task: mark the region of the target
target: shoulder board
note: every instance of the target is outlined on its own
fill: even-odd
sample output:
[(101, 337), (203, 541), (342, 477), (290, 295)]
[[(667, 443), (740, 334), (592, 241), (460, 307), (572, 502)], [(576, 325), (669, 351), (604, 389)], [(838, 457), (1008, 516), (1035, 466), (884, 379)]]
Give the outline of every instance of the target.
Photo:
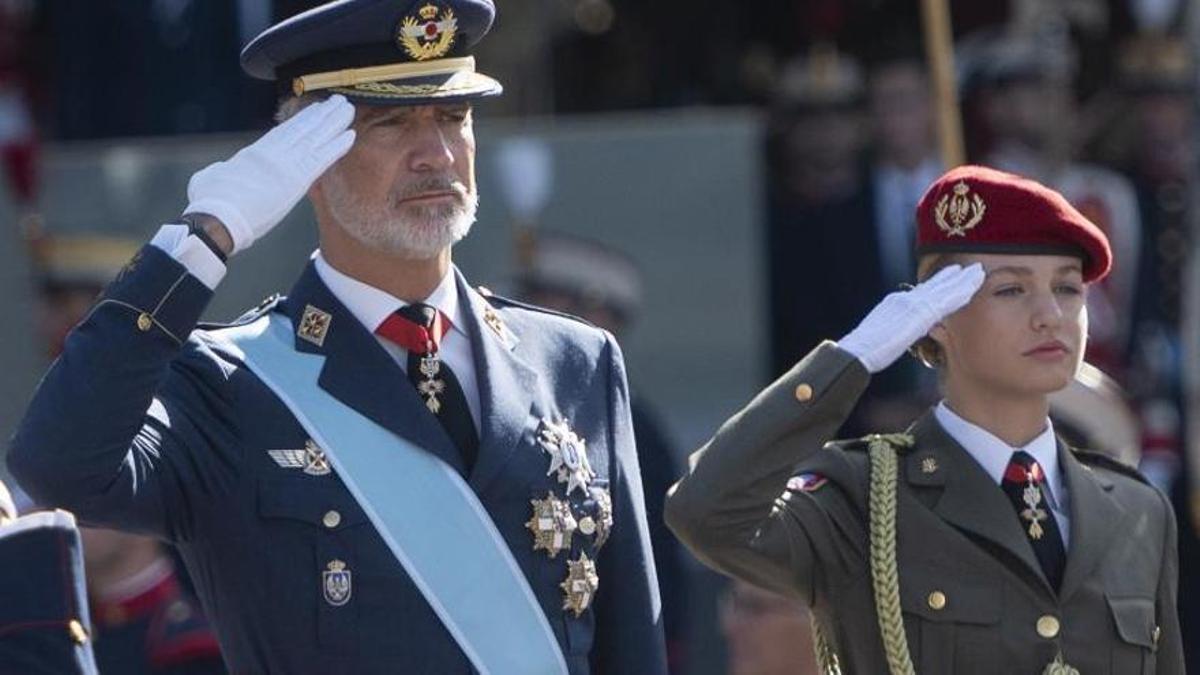
[(1095, 451), (1077, 449), (1072, 447), (1071, 452), (1082, 462), (1086, 465), (1099, 466), (1130, 477), (1150, 486), (1150, 481), (1137, 469), (1109, 455)]
[(498, 308), (513, 307), (568, 319), (593, 327), (599, 328), (589, 321), (579, 316), (519, 301), (496, 294), (486, 287), (481, 286), (476, 289), (482, 297), (491, 305)]
[(227, 323), (219, 322), (200, 322), (199, 327), (205, 329), (216, 329), (233, 327), (246, 325), (264, 316), (276, 308), (285, 298), (281, 294), (275, 293), (261, 301), (258, 305), (244, 313), (232, 321)]

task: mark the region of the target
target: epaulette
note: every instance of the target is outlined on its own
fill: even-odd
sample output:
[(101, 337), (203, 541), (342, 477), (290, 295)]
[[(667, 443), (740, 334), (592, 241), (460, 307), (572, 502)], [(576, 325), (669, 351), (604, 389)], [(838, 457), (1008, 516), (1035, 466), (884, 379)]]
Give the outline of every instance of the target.
[(1071, 452), (1083, 463), (1089, 465), (1096, 465), (1130, 477), (1147, 485), (1153, 485), (1138, 469), (1104, 453), (1070, 447)]
[(598, 328), (595, 324), (579, 316), (512, 299), (507, 297), (498, 295), (485, 286), (478, 286), (477, 290), (482, 297), (493, 306), (498, 308), (505, 307), (513, 307), (564, 318), (579, 322), (591, 327)]
[(242, 326), (250, 323), (267, 314), (277, 307), (285, 298), (280, 293), (275, 293), (266, 298), (253, 308), (247, 311), (232, 321), (228, 322), (202, 322), (198, 324), (199, 328), (209, 330)]

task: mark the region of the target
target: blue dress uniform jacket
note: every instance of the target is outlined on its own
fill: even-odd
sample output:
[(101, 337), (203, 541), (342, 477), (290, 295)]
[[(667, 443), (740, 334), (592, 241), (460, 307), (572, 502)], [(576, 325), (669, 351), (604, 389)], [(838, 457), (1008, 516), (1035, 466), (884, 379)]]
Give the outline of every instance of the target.
[[(219, 326), (192, 331), (212, 293), (161, 250), (148, 246), (139, 253), (67, 341), (64, 353), (45, 376), (15, 437), (9, 458), (10, 470), (38, 501), (72, 507), (88, 522), (154, 534), (173, 542), (181, 552), (233, 673), (470, 673), (470, 664), (336, 474), (320, 460), (289, 464), (271, 450), (303, 450), (309, 438), (292, 414), (230, 351)], [(475, 293), (457, 276), (479, 377), (482, 418), (478, 461), (467, 479), (510, 548), (556, 634), (572, 675), (665, 672), (658, 594), (631, 428), (626, 380), (620, 350), (609, 334), (574, 320)], [(287, 299), (265, 303), (257, 312), (284, 312), (296, 326), (307, 306), (329, 314), (320, 344), (297, 337), (295, 349), (327, 357), (318, 383), (323, 389), (379, 424), (463, 469), (451, 439), (380, 344), (328, 290), (310, 263)], [(584, 440), (595, 477), (587, 494), (568, 497), (576, 518), (612, 524), (607, 538), (576, 532), (569, 550), (552, 557), (533, 548), (531, 499), (565, 495), (537, 438), (543, 421), (565, 422)], [(591, 606), (579, 615), (563, 610), (567, 563), (584, 553), (595, 561), (600, 584)], [(322, 577), (338, 561), (349, 574), (333, 598)], [(413, 513), (413, 517), (437, 520), (437, 513)]]

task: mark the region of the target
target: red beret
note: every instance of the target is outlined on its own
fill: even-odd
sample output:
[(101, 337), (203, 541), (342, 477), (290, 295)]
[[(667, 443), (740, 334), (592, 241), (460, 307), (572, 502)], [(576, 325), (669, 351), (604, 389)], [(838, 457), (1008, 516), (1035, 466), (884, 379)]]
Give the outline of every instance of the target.
[(1100, 280), (1108, 274), (1112, 261), (1112, 252), (1106, 235), (1057, 192), (1029, 179), (981, 166), (966, 165), (949, 170), (932, 184), (917, 205), (917, 254), (963, 252), (1079, 255), (1083, 260), (1083, 281), (1088, 282)]

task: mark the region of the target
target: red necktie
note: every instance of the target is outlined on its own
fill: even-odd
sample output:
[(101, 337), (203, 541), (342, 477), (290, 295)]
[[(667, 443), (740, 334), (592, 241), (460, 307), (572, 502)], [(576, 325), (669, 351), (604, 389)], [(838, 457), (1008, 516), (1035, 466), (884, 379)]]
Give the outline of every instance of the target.
[(1026, 451), (1015, 451), (1006, 469), (1001, 486), (1013, 505), (1046, 577), (1055, 589), (1059, 588), (1066, 561), (1065, 546), (1056, 520), (1047, 499), (1045, 476), (1040, 464)]
[(448, 318), (434, 307), (421, 303), (414, 303), (398, 310), (387, 318), (376, 330), (377, 334), (401, 346), (408, 352), (407, 365), (407, 376), (424, 400), (427, 408), (436, 416), (460, 451), (468, 474), (474, 466), (478, 451), (479, 440), (463, 389), (450, 367), (440, 359), (439, 352), (441, 341), (452, 325)]

